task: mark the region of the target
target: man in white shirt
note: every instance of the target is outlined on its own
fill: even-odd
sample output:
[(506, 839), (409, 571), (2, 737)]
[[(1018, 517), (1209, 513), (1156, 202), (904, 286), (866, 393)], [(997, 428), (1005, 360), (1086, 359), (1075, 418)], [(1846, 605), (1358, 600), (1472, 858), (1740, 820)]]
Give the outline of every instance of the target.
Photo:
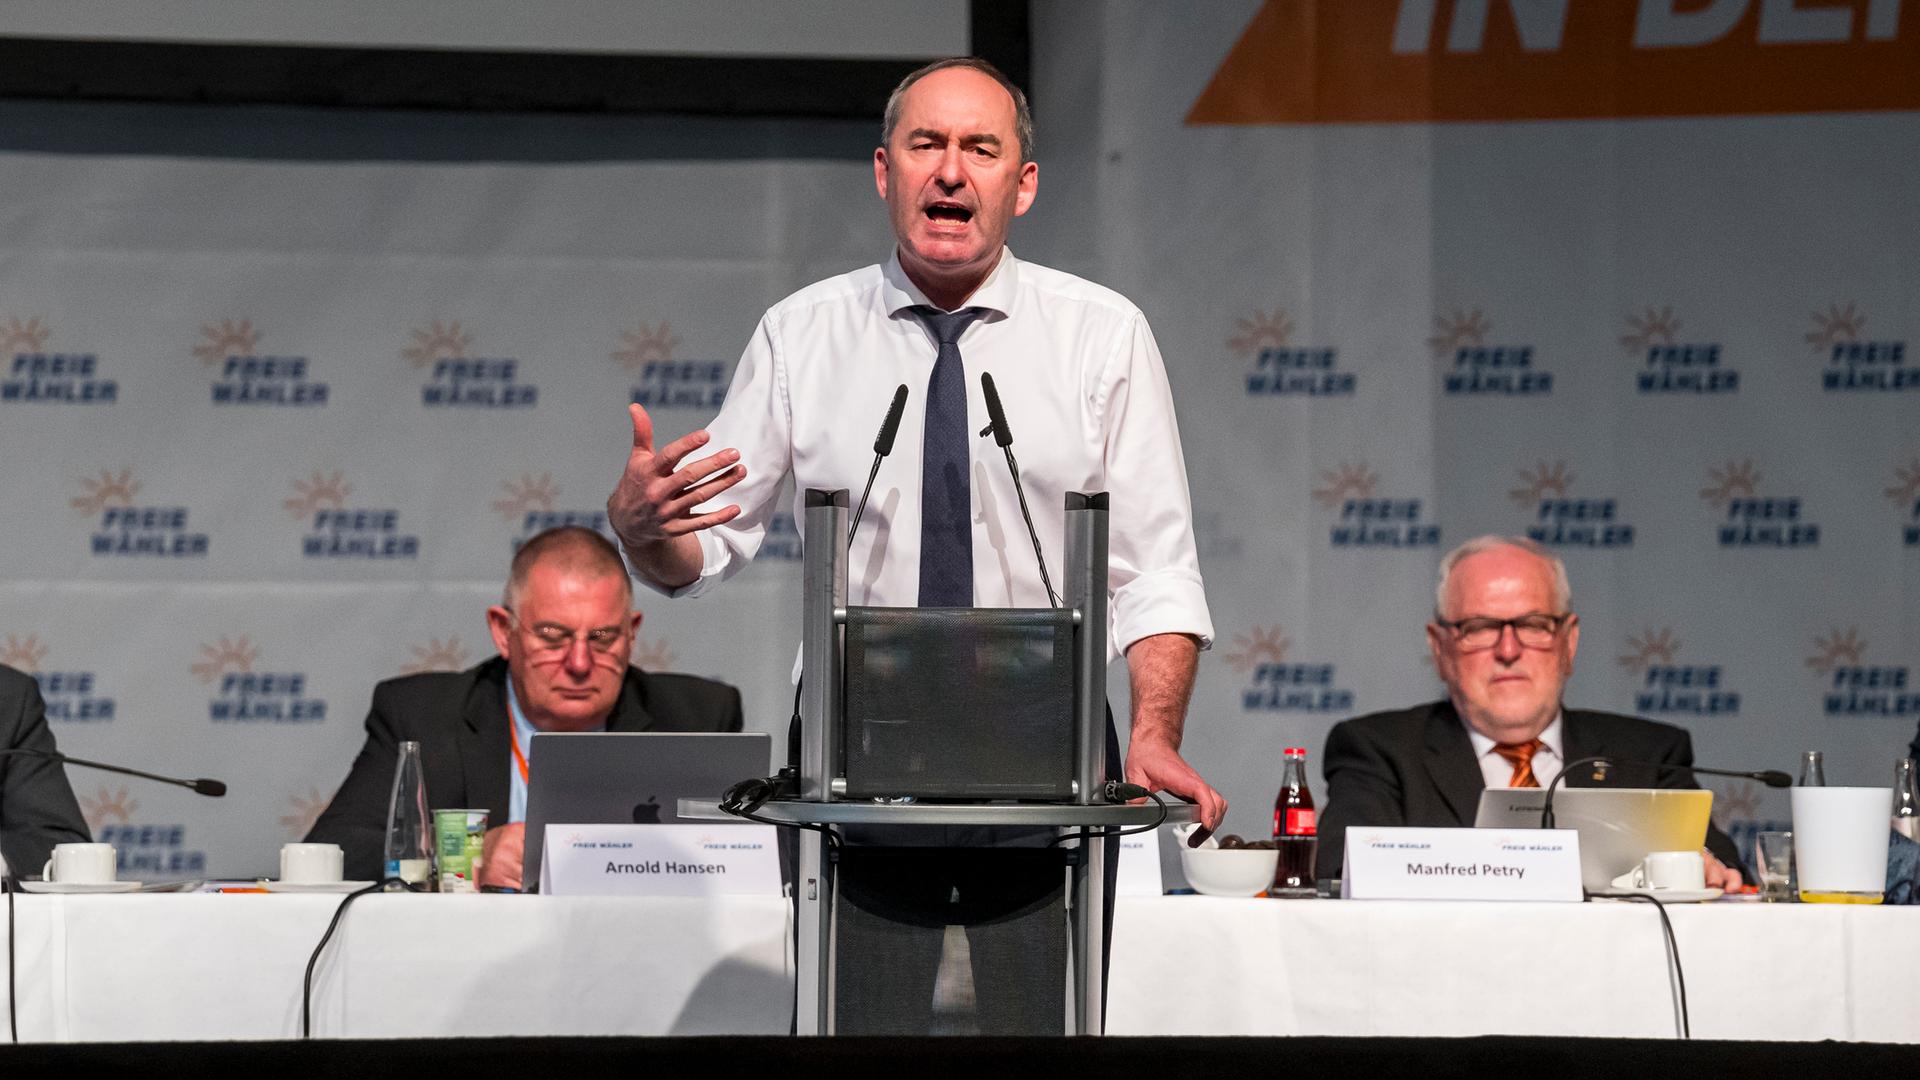
[(710, 427), (655, 450), (650, 419), (634, 405), (634, 449), (607, 509), (636, 576), (671, 596), (698, 595), (745, 566), (764, 539), (783, 477), (793, 475), (796, 521), (804, 489), (853, 487), (870, 467), (872, 433), (897, 384), (910, 387), (900, 437), (881, 470), (850, 556), (849, 603), (881, 606), (1047, 606), (1012, 482), (994, 444), (974, 436), (986, 416), (978, 375), (991, 372), (1021, 448), (1023, 475), (1041, 545), (1057, 561), (1063, 549), (1065, 491), (1110, 492), (1110, 657), (1127, 657), (1133, 703), (1125, 779), (1195, 801), (1207, 826), (1217, 826), (1227, 804), (1177, 753), (1200, 650), (1211, 643), (1212, 629), (1192, 540), (1190, 504), (1177, 428), (1161, 358), (1140, 311), (1112, 290), (1015, 258), (1003, 243), (1011, 220), (1031, 207), (1038, 186), (1030, 115), (1020, 90), (983, 61), (955, 59), (908, 75), (890, 101), (873, 171), (898, 241), (890, 260), (804, 288), (767, 311), (740, 361), (724, 407)]
[[(1459, 827), (1471, 825), (1484, 788), (1547, 786), (1570, 760), (1604, 753), (1673, 767), (1621, 764), (1607, 773), (1610, 787), (1694, 787), (1690, 738), (1681, 728), (1632, 717), (1563, 708), (1563, 690), (1572, 673), (1580, 632), (1563, 561), (1527, 538), (1482, 536), (1462, 544), (1443, 558), (1434, 619), (1425, 629), (1431, 654), (1449, 697), (1424, 706), (1343, 721), (1329, 733), (1324, 760), (1329, 795), (1319, 828), (1318, 877), (1339, 876), (1345, 828), (1354, 825)], [(1739, 859), (1731, 840), (1710, 824), (1705, 855), (1707, 885), (1731, 890), (1740, 887)]]

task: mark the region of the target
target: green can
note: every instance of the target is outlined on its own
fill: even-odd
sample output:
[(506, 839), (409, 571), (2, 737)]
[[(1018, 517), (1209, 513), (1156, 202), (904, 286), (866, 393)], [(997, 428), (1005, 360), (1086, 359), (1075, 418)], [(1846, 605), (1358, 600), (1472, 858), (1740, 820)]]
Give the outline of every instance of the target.
[(436, 850), (439, 869), (439, 892), (477, 892), (477, 873), (481, 860), (485, 833), (488, 828), (489, 812), (485, 809), (440, 809), (434, 811)]

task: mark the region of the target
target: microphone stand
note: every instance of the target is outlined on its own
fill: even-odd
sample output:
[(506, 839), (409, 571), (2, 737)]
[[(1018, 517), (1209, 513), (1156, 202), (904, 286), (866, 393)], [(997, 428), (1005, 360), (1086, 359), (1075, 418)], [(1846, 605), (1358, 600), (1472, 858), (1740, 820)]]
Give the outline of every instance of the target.
[(991, 433), (1003, 451), (1014, 483), (1022, 515), (1035, 552), (1040, 574), (1052, 608), (1060, 608), (1060, 601), (1051, 583), (1041, 544), (1032, 519), (1016, 459), (1011, 448), (1012, 438), (991, 373), (981, 372), (981, 384), (989, 415), (989, 423), (980, 433), (981, 437)]

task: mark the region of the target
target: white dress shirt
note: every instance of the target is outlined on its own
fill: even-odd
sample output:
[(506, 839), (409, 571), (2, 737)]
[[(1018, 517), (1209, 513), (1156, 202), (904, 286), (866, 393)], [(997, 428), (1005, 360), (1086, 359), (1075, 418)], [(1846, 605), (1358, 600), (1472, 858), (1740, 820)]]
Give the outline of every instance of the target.
[[(1535, 752), (1531, 762), (1533, 773), (1541, 789), (1547, 787), (1560, 772), (1565, 762), (1563, 750), (1563, 713), (1557, 715), (1552, 722), (1538, 737), (1544, 745)], [(1461, 724), (1465, 727), (1487, 787), (1492, 788), (1509, 788), (1513, 773), (1513, 764), (1497, 753), (1495, 741), (1475, 730), (1463, 720)]]
[[(1064, 492), (1109, 491), (1110, 659), (1144, 636), (1170, 632), (1192, 634), (1209, 646), (1213, 632), (1194, 547), (1189, 492), (1172, 402), (1160, 354), (1142, 313), (1120, 294), (1070, 275), (1017, 259), (1005, 248), (997, 266), (964, 306), (985, 309), (957, 342), (965, 365), (970, 434), (987, 422), (979, 375), (991, 372), (1012, 434), (1036, 530), (1056, 584), (1064, 573)], [(736, 447), (748, 475), (701, 511), (738, 503), (743, 512), (730, 523), (699, 533), (704, 565), (697, 581), (669, 595), (698, 595), (745, 567), (764, 539), (783, 478), (794, 478), (792, 513), (804, 530), (803, 490), (846, 488), (855, 502), (872, 463), (874, 438), (897, 384), (910, 388), (898, 438), (881, 467), (850, 553), (849, 604), (912, 607), (918, 598), (923, 434), (927, 385), (939, 344), (908, 308), (929, 303), (902, 271), (896, 255), (883, 266), (871, 266), (806, 287), (768, 310), (741, 358), (723, 407), (710, 426), (711, 450)], [(1003, 453), (990, 437), (971, 440), (974, 604), (983, 607), (1046, 607), (1048, 602)]]

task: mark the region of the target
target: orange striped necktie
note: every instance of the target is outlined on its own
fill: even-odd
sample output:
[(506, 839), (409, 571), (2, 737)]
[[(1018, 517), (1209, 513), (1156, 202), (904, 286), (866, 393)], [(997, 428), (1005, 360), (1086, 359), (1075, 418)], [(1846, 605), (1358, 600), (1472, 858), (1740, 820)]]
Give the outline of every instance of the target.
[(1534, 754), (1545, 745), (1537, 738), (1524, 743), (1514, 744), (1496, 744), (1493, 749), (1495, 753), (1508, 761), (1512, 766), (1513, 772), (1508, 786), (1514, 788), (1536, 788), (1540, 786), (1534, 774), (1531, 763)]

